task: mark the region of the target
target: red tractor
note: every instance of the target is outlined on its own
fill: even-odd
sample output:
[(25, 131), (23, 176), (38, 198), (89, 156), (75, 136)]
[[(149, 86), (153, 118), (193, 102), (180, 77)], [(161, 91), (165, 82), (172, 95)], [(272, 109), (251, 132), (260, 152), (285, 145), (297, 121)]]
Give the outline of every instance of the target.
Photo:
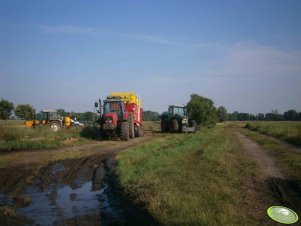
[[(107, 137), (112, 135), (116, 135), (120, 136), (122, 140), (129, 140), (129, 138), (139, 137), (143, 135), (142, 124), (142, 118), (143, 110), (141, 106), (141, 102), (139, 97), (135, 93), (131, 92), (124, 92), (122, 93), (111, 93), (103, 102), (103, 107), (100, 100), (100, 113), (101, 115), (99, 120), (101, 133), (103, 137)], [(103, 108), (103, 113), (101, 112)]]

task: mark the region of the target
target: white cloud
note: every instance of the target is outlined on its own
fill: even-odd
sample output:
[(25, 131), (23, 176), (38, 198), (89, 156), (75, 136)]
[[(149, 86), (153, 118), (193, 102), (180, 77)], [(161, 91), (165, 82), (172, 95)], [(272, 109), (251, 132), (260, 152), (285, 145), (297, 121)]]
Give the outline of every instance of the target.
[(274, 47), (265, 46), (253, 43), (244, 42), (233, 45), (230, 49), (229, 47), (227, 51), (224, 58), (219, 62), (219, 73), (237, 76), (238, 75), (245, 76), (243, 75), (252, 76), (301, 76), (301, 54), (297, 52), (290, 52)]
[(98, 34), (106, 34), (110, 35), (117, 36), (129, 39), (154, 43), (165, 45), (175, 46), (187, 48), (197, 49), (217, 47), (221, 44), (214, 42), (202, 42), (198, 43), (186, 42), (180, 42), (170, 38), (166, 38), (161, 36), (149, 34), (130, 33), (126, 33), (114, 32), (102, 29), (98, 27), (86, 27), (82, 26), (64, 25), (39, 25), (39, 29), (46, 34), (79, 34), (83, 35)]

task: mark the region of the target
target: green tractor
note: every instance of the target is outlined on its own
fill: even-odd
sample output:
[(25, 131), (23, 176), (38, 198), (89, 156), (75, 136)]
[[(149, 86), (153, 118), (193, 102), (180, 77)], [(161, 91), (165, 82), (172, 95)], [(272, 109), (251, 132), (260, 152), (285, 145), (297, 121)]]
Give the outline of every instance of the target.
[(189, 118), (188, 114), (187, 113), (187, 108), (183, 106), (176, 105), (172, 105), (168, 107), (168, 112), (164, 112), (161, 116), (161, 131), (164, 132), (169, 132), (173, 133), (178, 132), (190, 132), (195, 133), (196, 131), (196, 121)]

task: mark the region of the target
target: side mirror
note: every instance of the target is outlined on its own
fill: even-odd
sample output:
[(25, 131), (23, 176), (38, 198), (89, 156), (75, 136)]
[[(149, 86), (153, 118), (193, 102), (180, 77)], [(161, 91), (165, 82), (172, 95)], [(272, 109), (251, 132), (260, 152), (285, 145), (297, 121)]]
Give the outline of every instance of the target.
[(98, 104), (99, 103), (95, 102), (95, 108), (98, 108)]

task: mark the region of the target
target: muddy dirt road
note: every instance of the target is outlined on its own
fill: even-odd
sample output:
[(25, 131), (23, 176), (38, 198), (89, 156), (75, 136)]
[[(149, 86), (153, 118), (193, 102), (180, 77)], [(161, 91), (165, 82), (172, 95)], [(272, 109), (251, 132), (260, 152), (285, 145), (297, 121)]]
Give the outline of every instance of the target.
[[(241, 133), (234, 130), (234, 132), (239, 139), (246, 153), (257, 163), (259, 174), (254, 176), (253, 181), (249, 185), (249, 205), (254, 207), (254, 218), (260, 221), (259, 225), (281, 225), (269, 219), (265, 213), (266, 209), (271, 206), (278, 205), (284, 205), (294, 210), (298, 213), (301, 213), (301, 190), (300, 183), (291, 179), (286, 177), (276, 163), (276, 157), (269, 154), (255, 142)], [(277, 142), (281, 145), (285, 145), (283, 146), (289, 149), (290, 145), (286, 144), (281, 144), (284, 142)], [(289, 151), (300, 151), (300, 149), (294, 147), (294, 149)]]
[[(117, 141), (103, 141), (98, 144), (94, 144), (68, 148), (52, 150), (29, 151), (16, 153), (18, 156), (17, 161), (11, 162), (9, 166), (0, 168), (0, 225), (140, 225), (139, 221), (151, 222), (149, 224), (156, 225), (156, 223), (144, 210), (127, 199), (115, 182), (114, 177), (115, 162), (114, 157), (118, 152), (122, 151), (160, 135), (161, 134), (146, 133), (144, 137), (131, 140), (129, 142)], [(45, 159), (50, 158), (54, 155), (71, 152), (75, 151), (84, 152), (80, 157), (55, 161), (45, 164)]]

